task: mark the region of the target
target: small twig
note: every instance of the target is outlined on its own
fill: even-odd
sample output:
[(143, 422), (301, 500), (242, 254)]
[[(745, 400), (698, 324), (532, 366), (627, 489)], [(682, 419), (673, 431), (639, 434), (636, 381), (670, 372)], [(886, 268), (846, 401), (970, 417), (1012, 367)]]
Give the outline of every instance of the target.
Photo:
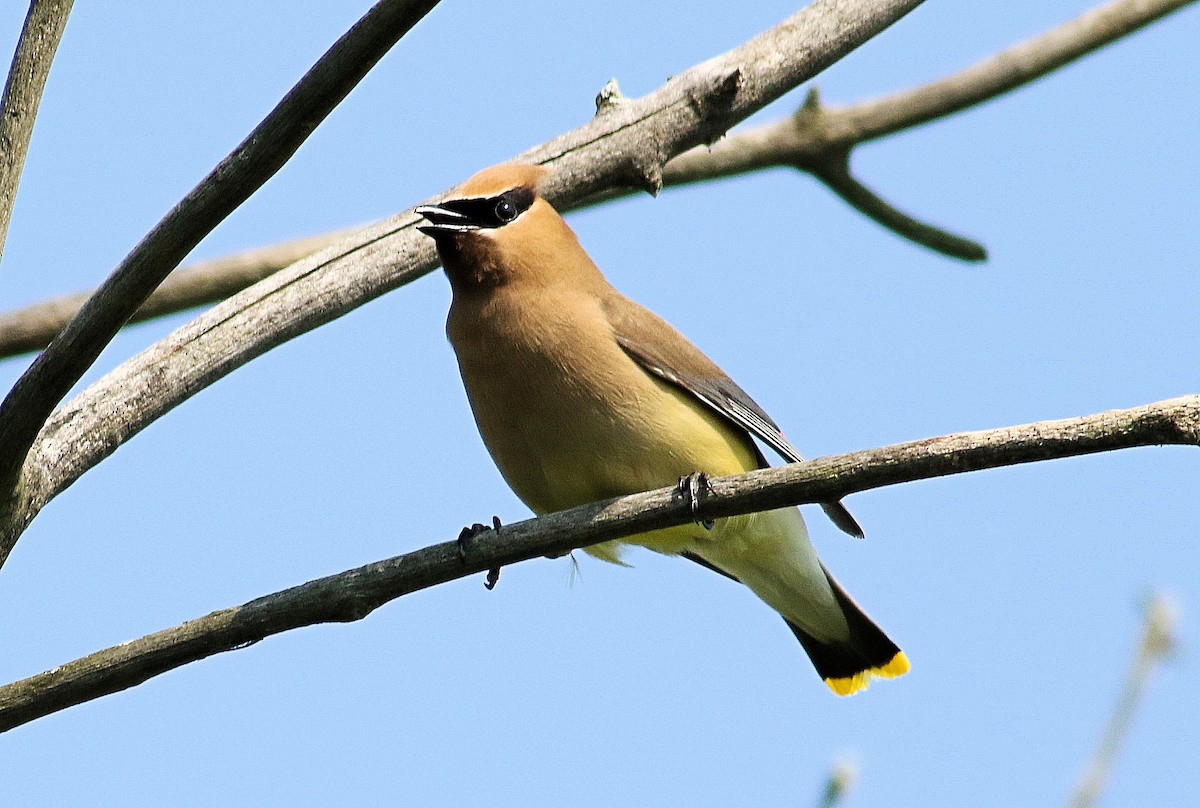
[(40, 102), (53, 60), (74, 0), (33, 0), (23, 26), (8, 75), (0, 107), (0, 259), (3, 255), (14, 204)]
[[(692, 522), (697, 513), (674, 485), (654, 491), (600, 502), (482, 532), (472, 538), (470, 553), (464, 554), (457, 539), (297, 586), (88, 656), (39, 675), (0, 687), (0, 732), (68, 707), (140, 684), (153, 676), (214, 654), (239, 648), (274, 634), (315, 623), (357, 621), (385, 603), (415, 591), (469, 575), (547, 555), (558, 556), (595, 543)], [(927, 478), (1137, 446), (1164, 444), (1200, 445), (1200, 397), (1196, 395), (1084, 417), (939, 437), (709, 480), (712, 491), (698, 504), (701, 517), (714, 519), (797, 504), (834, 501), (854, 492)]]
[(948, 256), (971, 262), (981, 262), (987, 259), (986, 249), (982, 244), (917, 219), (901, 211), (868, 188), (853, 176), (849, 168), (849, 151), (806, 167), (809, 172), (844, 201), (879, 224), (906, 239)]
[[(871, 138), (881, 137), (958, 111), (1018, 87), (1130, 33), (1195, 0), (1162, 1), (1120, 0), (946, 79), (880, 99), (846, 107), (821, 109), (828, 128), (843, 133), (854, 128), (838, 121), (871, 120)], [(781, 166), (794, 166), (802, 159), (812, 159), (821, 154), (823, 132), (800, 132), (792, 118), (731, 135), (711, 148), (700, 146), (669, 161), (663, 171), (663, 185), (667, 188)], [(982, 260), (983, 246), (907, 216), (859, 184), (859, 193), (874, 198), (865, 202), (865, 213), (901, 235), (942, 253), (967, 260)], [(62, 328), (70, 317), (41, 317), (32, 310), (64, 311), (69, 304), (57, 300), (0, 315), (0, 358), (44, 347)], [(234, 271), (224, 278), (225, 270), (214, 262), (205, 269), (211, 276), (211, 284), (234, 293), (247, 286), (250, 278)], [(213, 302), (208, 296), (179, 294), (147, 316), (157, 316)], [(577, 203), (575, 209), (629, 196), (634, 189), (614, 187)], [(625, 101), (607, 86), (598, 102), (605, 109)], [(918, 101), (930, 94), (947, 105), (938, 116), (931, 115), (929, 106)], [(320, 247), (328, 246), (344, 236), (346, 232), (330, 234)], [(1012, 59), (1020, 60), (1020, 69), (1008, 70)], [(280, 251), (292, 250), (293, 242), (277, 245)], [(984, 73), (986, 78), (969, 79)]]
[(382, 57), (417, 22), (437, 4), (438, 0), (381, 0), (329, 49), (251, 134), (171, 210), (129, 254), (16, 383), (0, 406), (0, 487), (15, 489), (21, 464), (46, 419), (130, 317), (197, 243), (281, 168), (320, 123)]
[(1149, 678), (1155, 667), (1169, 656), (1175, 645), (1174, 632), (1177, 615), (1174, 603), (1159, 593), (1146, 606), (1143, 634), (1120, 695), (1092, 760), (1068, 804), (1072, 808), (1090, 808), (1099, 797), (1113, 769), (1117, 755), (1129, 734), (1133, 721), (1149, 683)]

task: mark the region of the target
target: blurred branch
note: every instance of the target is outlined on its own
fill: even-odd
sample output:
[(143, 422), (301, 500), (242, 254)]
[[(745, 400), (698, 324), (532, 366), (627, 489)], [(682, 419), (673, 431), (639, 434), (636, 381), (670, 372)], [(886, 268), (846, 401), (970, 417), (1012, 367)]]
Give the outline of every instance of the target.
[(1071, 808), (1090, 808), (1099, 797), (1114, 766), (1116, 757), (1128, 734), (1154, 668), (1169, 655), (1175, 646), (1174, 631), (1178, 612), (1166, 596), (1157, 594), (1146, 606), (1143, 634), (1119, 698), (1114, 708), (1100, 743), (1090, 764), (1075, 793), (1068, 804)]
[(211, 655), (244, 647), (274, 634), (317, 623), (356, 621), (389, 601), (431, 586), (544, 555), (558, 555), (592, 544), (708, 518), (718, 518), (804, 503), (829, 502), (859, 491), (940, 476), (1138, 446), (1166, 444), (1200, 445), (1200, 394), (1134, 408), (1069, 419), (938, 437), (714, 479), (697, 503), (698, 514), (674, 486), (582, 506), (478, 534), (464, 556), (457, 541), (446, 542), (281, 591), (91, 655), (30, 678), (0, 687), (0, 732), (68, 707), (131, 687), (164, 672)]
[(3, 254), (14, 204), (40, 102), (53, 60), (74, 0), (33, 0), (23, 26), (8, 75), (0, 107), (0, 259)]
[[(985, 259), (986, 251), (980, 244), (921, 221), (895, 208), (853, 177), (848, 170), (852, 146), (943, 117), (1004, 94), (1124, 36), (1196, 0), (1118, 0), (943, 80), (879, 99), (844, 107), (820, 107), (813, 93), (794, 117), (734, 134), (711, 147), (699, 146), (669, 161), (663, 169), (663, 187), (673, 187), (787, 165), (811, 173), (857, 209), (902, 237), (950, 256), (972, 261)], [(42, 348), (60, 331), (79, 304), (74, 295), (0, 315), (0, 358)], [(240, 254), (192, 268), (198, 282), (202, 271), (208, 274), (203, 283), (227, 296), (292, 263), (261, 264), (262, 275), (251, 275), (222, 265), (224, 260), (237, 264)], [(133, 322), (210, 303), (220, 297), (182, 291), (160, 300), (157, 291), (134, 317)], [(277, 245), (281, 255), (300, 253), (299, 243), (310, 253), (342, 240), (350, 231)], [(614, 187), (570, 206), (577, 208), (631, 195), (635, 189)], [(601, 100), (606, 104), (624, 101), (608, 88)], [(821, 166), (841, 166), (839, 174), (821, 170)], [(250, 251), (258, 254), (272, 248)]]
[(843, 760), (836, 763), (830, 770), (818, 804), (819, 808), (836, 808), (841, 805), (858, 776), (857, 766), (851, 761)]
[[(50, 416), (26, 453), (29, 426), (36, 424), (62, 381), (74, 375), (80, 364), (73, 351), (90, 352), (89, 344), (76, 345), (81, 329), (69, 325), (28, 372), (36, 375), (50, 354), (60, 358), (49, 384), (27, 374), (0, 410), (0, 474), (23, 454), (19, 485), (10, 488), (0, 513), (0, 564), (5, 560), (23, 531), (45, 503), (141, 429), (203, 388), (286, 340), (324, 324), (369, 301), (437, 268), (432, 242), (413, 228), (419, 219), (410, 210), (372, 226), (273, 275), (220, 304), (113, 370)], [(518, 160), (553, 167), (541, 190), (550, 202), (565, 208), (605, 188), (621, 186), (660, 187), (662, 165), (674, 155), (702, 142), (712, 142), (729, 128), (853, 50), (919, 4), (921, 0), (816, 0), (781, 24), (739, 46), (673, 77), (651, 94), (605, 107), (587, 124), (517, 156)], [(87, 306), (74, 323), (90, 321)], [(93, 301), (110, 296), (104, 287)], [(29, 400), (39, 390), (46, 399)]]
[(282, 167), (318, 125), (406, 32), (437, 4), (438, 0), (381, 0), (344, 34), (256, 128), (152, 229), (94, 293), (65, 328), (23, 374), (0, 405), (0, 486), (14, 490), (19, 484), (19, 472), (33, 442), (49, 415), (148, 296), (204, 237)]

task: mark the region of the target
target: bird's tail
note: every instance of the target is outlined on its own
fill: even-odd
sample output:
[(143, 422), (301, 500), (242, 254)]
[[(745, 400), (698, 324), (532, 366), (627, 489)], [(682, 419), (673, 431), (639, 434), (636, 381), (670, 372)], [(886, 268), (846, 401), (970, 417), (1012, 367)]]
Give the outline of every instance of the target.
[(840, 697), (865, 689), (874, 677), (893, 678), (909, 671), (909, 661), (896, 644), (872, 621), (835, 580), (816, 556), (798, 508), (786, 508), (744, 517), (736, 517), (717, 527), (727, 532), (712, 542), (698, 543), (684, 556), (743, 584), (783, 616), (828, 687)]
[(848, 696), (866, 688), (873, 677), (894, 678), (908, 672), (910, 667), (907, 657), (900, 649), (860, 608), (822, 565), (821, 567), (849, 629), (848, 637), (822, 641), (785, 617), (785, 621), (801, 644), (819, 674), (829, 688), (838, 696)]

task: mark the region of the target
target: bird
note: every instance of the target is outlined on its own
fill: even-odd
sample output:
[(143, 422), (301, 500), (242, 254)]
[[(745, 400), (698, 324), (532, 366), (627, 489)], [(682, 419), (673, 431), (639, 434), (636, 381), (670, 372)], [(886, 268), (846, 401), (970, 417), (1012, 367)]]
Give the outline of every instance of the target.
[[(453, 294), (445, 328), (481, 438), (508, 486), (538, 516), (595, 501), (673, 485), (694, 488), (699, 475), (728, 475), (769, 466), (755, 438), (794, 463), (802, 459), (767, 413), (710, 359), (659, 316), (622, 295), (606, 280), (563, 218), (539, 192), (551, 169), (533, 164), (505, 163), (481, 170), (440, 202), (415, 209), (425, 220), (417, 229), (433, 239)], [(742, 584), (783, 617), (828, 688), (842, 697), (865, 689), (874, 678), (893, 678), (909, 671), (908, 657), (855, 603), (819, 560), (798, 507), (785, 508), (657, 530), (584, 548), (591, 556), (619, 564), (626, 544), (685, 557)], [(839, 501), (821, 506), (842, 530), (861, 537), (859, 525)]]

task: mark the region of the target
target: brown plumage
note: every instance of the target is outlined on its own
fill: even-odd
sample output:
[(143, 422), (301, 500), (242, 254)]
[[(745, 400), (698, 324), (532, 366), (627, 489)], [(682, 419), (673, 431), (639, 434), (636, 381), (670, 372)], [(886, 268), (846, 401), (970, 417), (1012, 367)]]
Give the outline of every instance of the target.
[[(454, 294), (446, 328), (482, 438), (507, 483), (539, 515), (605, 498), (667, 486), (694, 472), (721, 476), (766, 466), (752, 434), (790, 460), (801, 459), (768, 415), (717, 366), (661, 318), (619, 294), (603, 277), (565, 222), (536, 191), (546, 169), (509, 163), (480, 172), (442, 204), (417, 209), (430, 223), (420, 227), (435, 240)], [(783, 509), (720, 520), (709, 530), (695, 524), (634, 536), (625, 540), (660, 552), (683, 555), (743, 583), (784, 617), (830, 688), (842, 696), (864, 688), (872, 676), (892, 677), (908, 671), (907, 657), (854, 603), (817, 560), (798, 508)], [(860, 536), (858, 525), (839, 502), (823, 506), (840, 528)], [(610, 561), (619, 561), (619, 542), (586, 548), (589, 553)]]

